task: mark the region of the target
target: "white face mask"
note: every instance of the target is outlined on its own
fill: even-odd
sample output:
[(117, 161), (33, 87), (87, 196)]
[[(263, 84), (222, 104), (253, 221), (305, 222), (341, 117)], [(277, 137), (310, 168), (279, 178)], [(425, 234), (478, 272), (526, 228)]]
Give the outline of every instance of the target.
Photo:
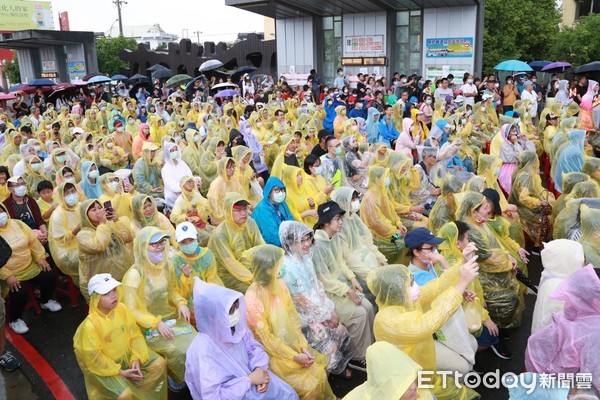
[(285, 200), (286, 196), (286, 192), (281, 192), (273, 194), (273, 201), (278, 204), (282, 203)]
[(315, 167), (315, 172), (318, 176), (319, 175), (322, 173), (322, 166), (317, 166), (319, 167)]
[(229, 319), (230, 327), (232, 328), (236, 326), (239, 323), (241, 316), (239, 308), (232, 314), (229, 314)]
[(473, 79), (468, 79), (467, 82), (468, 84), (472, 84), (473, 83)]
[(170, 152), (171, 158), (174, 160), (178, 159), (180, 155), (179, 152), (180, 151), (172, 151), (174, 152)]
[(193, 140), (194, 142), (198, 142), (200, 140), (200, 136), (198, 135), (194, 135)]
[(110, 143), (107, 143), (107, 148), (113, 148), (113, 146), (114, 146), (112, 142), (108, 142)]
[(88, 177), (94, 179), (98, 178), (99, 176), (99, 170), (93, 170), (88, 173)]
[(119, 182), (114, 182), (114, 181), (109, 183), (109, 187), (115, 192), (116, 192), (119, 186)]
[(73, 193), (68, 195), (64, 197), (65, 202), (68, 206), (72, 207), (76, 205), (78, 201), (78, 195), (77, 193)]
[(413, 282), (409, 289), (411, 298), (413, 302), (416, 302), (418, 299), (420, 295), (420, 287), (414, 282)]
[(133, 119), (129, 119), (128, 122), (128, 124), (134, 124), (134, 120)]
[(118, 132), (123, 132), (124, 130), (125, 129), (121, 126), (119, 127), (117, 127), (116, 130)]
[(7, 224), (8, 218), (8, 214), (6, 212), (2, 212), (1, 214), (0, 212), (0, 226), (5, 226)]
[(357, 213), (360, 209), (360, 201), (358, 199), (351, 201), (351, 211)]
[(18, 197), (22, 197), (26, 195), (27, 194), (27, 190), (26, 186), (22, 185), (21, 186), (15, 187), (14, 192)]

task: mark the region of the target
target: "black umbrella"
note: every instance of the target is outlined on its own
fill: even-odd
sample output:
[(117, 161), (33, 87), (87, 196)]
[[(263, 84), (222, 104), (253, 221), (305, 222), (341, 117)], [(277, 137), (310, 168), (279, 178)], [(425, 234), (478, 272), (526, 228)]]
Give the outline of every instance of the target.
[(591, 72), (600, 72), (600, 61), (594, 61), (587, 64), (585, 64), (575, 68), (573, 71), (575, 74), (579, 74)]
[(162, 79), (169, 78), (175, 75), (173, 71), (170, 69), (164, 68), (166, 69), (160, 69), (152, 73), (152, 76), (155, 78)]
[(233, 81), (240, 78), (245, 74), (249, 74), (256, 71), (257, 69), (253, 67), (249, 66), (239, 67), (235, 72), (231, 73), (231, 77), (232, 81)]
[(160, 64), (156, 64), (152, 66), (148, 68), (147, 67), (147, 71), (151, 71), (152, 72), (157, 71), (161, 69), (166, 69), (168, 68)]
[(127, 82), (129, 84), (133, 84), (145, 82), (148, 83), (150, 82), (150, 78), (147, 77), (147, 76), (140, 74), (135, 74), (135, 75), (128, 79)]

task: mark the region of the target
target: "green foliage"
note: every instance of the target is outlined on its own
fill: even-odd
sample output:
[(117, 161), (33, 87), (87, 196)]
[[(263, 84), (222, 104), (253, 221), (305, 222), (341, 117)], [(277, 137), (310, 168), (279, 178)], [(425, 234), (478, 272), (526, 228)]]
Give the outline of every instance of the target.
[(157, 51), (166, 50), (168, 46), (166, 45), (168, 44), (161, 44), (157, 46), (154, 50)]
[(120, 70), (128, 68), (129, 64), (118, 57), (121, 50), (126, 49), (133, 50), (137, 49), (137, 43), (134, 38), (128, 38), (121, 36), (114, 38), (99, 38), (96, 42), (96, 49), (98, 62), (99, 72), (108, 74), (110, 76), (120, 73)]
[(18, 61), (16, 53), (15, 53), (12, 61), (7, 61), (6, 65), (3, 68), (3, 72), (5, 76), (11, 84), (16, 84), (21, 82), (21, 78), (20, 74)]
[(484, 47), (483, 58), (483, 72), (491, 71), (496, 64), (502, 61), (510, 59), (519, 59), (523, 61), (530, 61), (538, 59), (548, 59), (552, 44), (558, 32), (558, 25), (561, 19), (560, 11), (556, 9), (555, 0), (486, 0), (485, 5)]
[(582, 16), (577, 24), (571, 28), (566, 28), (558, 34), (552, 46), (551, 52), (554, 59), (562, 61), (568, 61), (575, 65), (581, 65), (600, 59), (600, 42), (598, 39), (598, 32), (600, 32), (600, 14), (592, 14), (594, 15)]

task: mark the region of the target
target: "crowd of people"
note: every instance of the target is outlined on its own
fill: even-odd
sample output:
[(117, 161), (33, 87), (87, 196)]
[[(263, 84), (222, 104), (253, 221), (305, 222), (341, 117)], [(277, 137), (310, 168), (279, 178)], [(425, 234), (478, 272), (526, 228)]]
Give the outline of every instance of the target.
[[(314, 69), (303, 87), (291, 87), (283, 76), (270, 91), (256, 86), (248, 75), (241, 78), (236, 96), (213, 99), (200, 81), (189, 91), (157, 82), (150, 92), (142, 88), (133, 97), (119, 85), (113, 93), (94, 87), (88, 97), (49, 102), (41, 91), (0, 107), (0, 282), (7, 305), (6, 322), (17, 335), (29, 331), (23, 315), (27, 301), (39, 301), (42, 310), (61, 312), (55, 289), (68, 284), (77, 287), (89, 305), (89, 314), (75, 333), (73, 344), (90, 399), (167, 399), (167, 388), (176, 392), (187, 386), (194, 399), (337, 399), (327, 380), (330, 373), (349, 380), (355, 371), (368, 372), (368, 380), (348, 394), (345, 399), (479, 399), (476, 391), (435, 374), (431, 391), (416, 386), (418, 370), (473, 372), (476, 352), (489, 351), (505, 361), (513, 356), (507, 345), (512, 330), (521, 328), (527, 290), (539, 290), (527, 279), (529, 259), (540, 255), (544, 267), (526, 357), (527, 371), (535, 373), (591, 372), (595, 389), (600, 389), (598, 279), (594, 266), (600, 267), (600, 102), (598, 83), (581, 75), (576, 83), (554, 78), (544, 89), (533, 74), (509, 76), (501, 86), (493, 74), (480, 79), (467, 72), (461, 80), (450, 75), (431, 81), (395, 73), (388, 87), (386, 79), (360, 75), (354, 89), (340, 67), (334, 83), (326, 86)], [(20, 364), (5, 348), (1, 331), (0, 364), (10, 371)]]

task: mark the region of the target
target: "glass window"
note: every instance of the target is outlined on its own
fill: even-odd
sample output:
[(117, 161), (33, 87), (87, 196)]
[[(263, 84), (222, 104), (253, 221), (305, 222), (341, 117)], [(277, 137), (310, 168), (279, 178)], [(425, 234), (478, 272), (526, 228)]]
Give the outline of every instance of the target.
[(421, 14), (421, 10), (414, 10), (410, 11), (410, 13), (411, 18), (413, 16), (420, 16)]
[(410, 56), (410, 66), (411, 72), (419, 72), (421, 69), (421, 54), (420, 52), (418, 53), (411, 53)]
[(408, 25), (409, 23), (409, 13), (407, 12), (397, 12), (396, 20), (396, 24), (397, 26)]
[(333, 18), (331, 17), (323, 17), (323, 28), (324, 30), (333, 29)]
[(422, 49), (420, 35), (411, 35), (410, 38), (410, 48), (411, 52), (421, 52)]
[(334, 29), (333, 27), (334, 33), (335, 38), (343, 36), (342, 35), (342, 23), (340, 22), (334, 22)]
[(408, 44), (396, 44), (396, 56), (399, 58), (404, 59), (408, 58), (409, 54), (408, 48)]
[(421, 32), (421, 17), (419, 16), (417, 17), (411, 17), (410, 20), (410, 33), (413, 34), (420, 34)]
[(397, 27), (396, 34), (396, 41), (399, 43), (406, 43), (408, 42), (409, 32), (409, 27), (407, 26), (403, 26), (401, 27)]

